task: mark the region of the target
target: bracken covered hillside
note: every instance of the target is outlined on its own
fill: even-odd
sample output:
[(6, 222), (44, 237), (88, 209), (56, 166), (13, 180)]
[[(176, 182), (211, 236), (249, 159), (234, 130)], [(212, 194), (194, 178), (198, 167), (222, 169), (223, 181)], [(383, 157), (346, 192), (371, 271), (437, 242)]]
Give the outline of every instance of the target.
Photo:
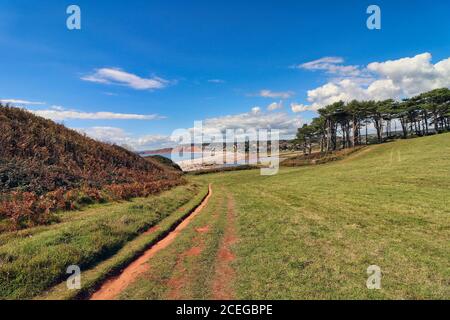
[(21, 109), (0, 105), (0, 217), (10, 219), (18, 227), (48, 222), (51, 217), (51, 212), (60, 209), (74, 209), (85, 203), (124, 199), (152, 194), (183, 183), (180, 173), (155, 161), (147, 160), (121, 147), (98, 142), (65, 127)]

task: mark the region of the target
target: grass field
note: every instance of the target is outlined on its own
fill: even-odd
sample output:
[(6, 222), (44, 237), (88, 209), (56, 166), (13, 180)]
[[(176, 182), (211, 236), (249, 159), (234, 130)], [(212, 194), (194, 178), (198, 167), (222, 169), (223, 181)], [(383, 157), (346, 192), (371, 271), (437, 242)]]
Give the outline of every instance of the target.
[[(132, 260), (150, 244), (157, 240), (180, 219), (199, 203), (207, 192), (207, 187), (191, 184), (162, 193), (161, 195), (135, 199), (128, 202), (95, 205), (78, 212), (60, 213), (62, 222), (56, 225), (38, 227), (17, 232), (0, 234), (0, 299), (27, 299), (41, 295), (52, 286), (65, 279), (67, 266), (79, 265), (83, 273), (83, 291), (88, 291), (111, 272)], [(64, 283), (48, 294), (52, 298), (71, 298), (76, 296), (78, 292), (68, 291)], [(154, 233), (146, 235), (142, 233), (158, 224), (159, 228)]]
[[(167, 248), (158, 252), (149, 262), (149, 268), (116, 298), (123, 299), (450, 299), (450, 133), (368, 147), (342, 160), (326, 164), (296, 168), (282, 168), (277, 176), (263, 177), (258, 170), (251, 170), (210, 174), (188, 177), (190, 183), (157, 196), (120, 203), (95, 205), (81, 211), (61, 214), (61, 223), (0, 235), (0, 298), (74, 299), (88, 297), (109, 276), (128, 264), (162, 237), (203, 200), (207, 192), (207, 184), (212, 183), (213, 193), (206, 206)], [(79, 265), (82, 270), (82, 290), (68, 291), (65, 282), (67, 265)], [(367, 267), (377, 265), (382, 269), (382, 290), (367, 290)], [(143, 232), (154, 226), (159, 227), (152, 233)]]
[[(212, 288), (221, 284), (214, 283), (218, 277), (216, 271), (216, 264), (226, 229), (228, 210), (232, 210), (232, 200), (227, 195), (225, 189), (219, 186), (214, 189), (212, 198), (204, 210), (175, 241), (172, 245), (152, 259), (149, 271), (140, 279), (133, 284), (117, 298), (122, 299), (209, 299), (218, 298)], [(224, 287), (222, 291), (228, 289)]]
[[(371, 146), (339, 162), (307, 167), (283, 169), (274, 177), (261, 177), (258, 170), (213, 174), (190, 178), (195, 181), (213, 184), (214, 194), (207, 208), (171, 246), (150, 261), (150, 271), (121, 294), (122, 299), (203, 299), (207, 298), (270, 299), (450, 299), (450, 134), (441, 135)], [(382, 290), (367, 290), (367, 267), (377, 265), (382, 269)]]

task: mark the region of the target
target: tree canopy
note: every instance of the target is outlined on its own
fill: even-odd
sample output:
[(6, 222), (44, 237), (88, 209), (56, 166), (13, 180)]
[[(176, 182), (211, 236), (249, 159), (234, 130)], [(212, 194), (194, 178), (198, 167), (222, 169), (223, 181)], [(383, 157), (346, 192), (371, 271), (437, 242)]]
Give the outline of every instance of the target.
[[(305, 153), (311, 153), (313, 143), (320, 145), (321, 151), (332, 151), (342, 148), (347, 148), (369, 143), (369, 126), (373, 125), (376, 132), (376, 142), (381, 143), (388, 139), (395, 137), (421, 136), (439, 133), (450, 130), (450, 89), (442, 88), (426, 92), (414, 97), (400, 101), (389, 100), (377, 101), (362, 101), (354, 100), (347, 103), (340, 101), (326, 106), (318, 110), (319, 117), (313, 119), (311, 123), (298, 129), (297, 140), (302, 146)], [(366, 131), (362, 135), (362, 130)]]

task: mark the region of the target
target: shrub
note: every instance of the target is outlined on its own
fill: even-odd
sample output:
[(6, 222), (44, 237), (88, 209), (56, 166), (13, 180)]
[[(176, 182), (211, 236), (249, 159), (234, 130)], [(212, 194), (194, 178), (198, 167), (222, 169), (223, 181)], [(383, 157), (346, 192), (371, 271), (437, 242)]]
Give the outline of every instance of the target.
[(17, 229), (31, 225), (48, 223), (54, 220), (52, 213), (58, 210), (74, 210), (83, 205), (114, 200), (122, 200), (156, 193), (182, 183), (182, 174), (163, 164), (156, 161), (146, 160), (136, 154), (118, 146), (98, 142), (54, 122), (34, 115), (28, 111), (0, 104), (0, 217), (9, 218)]

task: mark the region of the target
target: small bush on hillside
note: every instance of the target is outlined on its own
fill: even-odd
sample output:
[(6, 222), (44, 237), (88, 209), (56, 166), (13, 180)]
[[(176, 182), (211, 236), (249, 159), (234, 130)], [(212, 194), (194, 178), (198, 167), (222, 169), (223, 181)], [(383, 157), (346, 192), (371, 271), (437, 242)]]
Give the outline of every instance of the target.
[(360, 150), (365, 147), (355, 147), (357, 148), (345, 149), (341, 150), (332, 152), (317, 152), (305, 155), (303, 155), (292, 158), (287, 159), (282, 162), (281, 165), (287, 167), (294, 167), (312, 165), (317, 165), (335, 161), (341, 160), (350, 155)]
[(183, 171), (179, 165), (170, 159), (163, 156), (157, 155), (153, 155), (155, 156), (149, 156), (144, 158), (147, 160), (153, 160), (168, 167), (170, 167), (174, 169), (175, 171), (179, 171), (181, 172)]

